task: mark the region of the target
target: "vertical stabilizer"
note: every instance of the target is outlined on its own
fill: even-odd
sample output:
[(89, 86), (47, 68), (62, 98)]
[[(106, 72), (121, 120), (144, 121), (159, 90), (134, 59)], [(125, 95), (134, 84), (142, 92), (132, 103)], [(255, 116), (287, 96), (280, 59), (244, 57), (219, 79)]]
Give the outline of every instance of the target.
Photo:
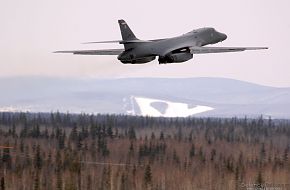
[(118, 20), (118, 21), (120, 28), (123, 41), (130, 40), (137, 40), (137, 39), (133, 32), (132, 32), (130, 28), (124, 20)]

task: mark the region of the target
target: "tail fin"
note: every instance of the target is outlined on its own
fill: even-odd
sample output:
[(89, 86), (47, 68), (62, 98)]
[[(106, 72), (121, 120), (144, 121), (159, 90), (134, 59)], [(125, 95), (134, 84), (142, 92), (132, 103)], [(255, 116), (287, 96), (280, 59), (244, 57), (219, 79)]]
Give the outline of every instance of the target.
[[(139, 40), (134, 34), (130, 28), (124, 20), (118, 20), (118, 21), (120, 28), (121, 33), (124, 46), (125, 50), (128, 50), (136, 47), (137, 45), (138, 44), (130, 42), (128, 41), (138, 40)], [(126, 43), (127, 40), (128, 42)]]
[(138, 40), (127, 24), (124, 20), (118, 20), (118, 21), (120, 28), (122, 36), (123, 41), (130, 40)]

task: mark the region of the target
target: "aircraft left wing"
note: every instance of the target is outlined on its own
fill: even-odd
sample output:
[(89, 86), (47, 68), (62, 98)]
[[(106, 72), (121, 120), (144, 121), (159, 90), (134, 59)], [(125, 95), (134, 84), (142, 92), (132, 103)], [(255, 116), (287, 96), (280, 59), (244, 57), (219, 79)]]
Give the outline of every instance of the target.
[(200, 54), (213, 53), (217, 53), (232, 52), (236, 52), (248, 50), (255, 50), (268, 49), (268, 47), (190, 47), (189, 50), (190, 48), (191, 53), (196, 54)]
[(106, 49), (102, 50), (82, 50), (66, 51), (57, 51), (53, 53), (70, 53), (80, 55), (117, 55), (121, 54), (124, 50), (125, 49)]

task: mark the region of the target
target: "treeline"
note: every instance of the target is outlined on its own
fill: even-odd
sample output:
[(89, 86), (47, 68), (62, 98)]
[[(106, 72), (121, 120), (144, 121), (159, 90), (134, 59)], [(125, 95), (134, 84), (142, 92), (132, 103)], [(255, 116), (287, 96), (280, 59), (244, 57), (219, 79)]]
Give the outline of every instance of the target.
[(158, 118), (121, 115), (97, 115), (60, 113), (0, 113), (0, 190), (48, 190), (52, 189), (65, 190), (101, 190), (114, 189), (118, 190), (137, 189), (167, 189), (243, 189), (244, 184), (288, 184), (290, 177), (290, 162), (289, 158), (290, 144), (290, 122), (286, 120), (276, 120), (259, 118), (255, 119), (239, 118), (222, 119), (218, 118)]

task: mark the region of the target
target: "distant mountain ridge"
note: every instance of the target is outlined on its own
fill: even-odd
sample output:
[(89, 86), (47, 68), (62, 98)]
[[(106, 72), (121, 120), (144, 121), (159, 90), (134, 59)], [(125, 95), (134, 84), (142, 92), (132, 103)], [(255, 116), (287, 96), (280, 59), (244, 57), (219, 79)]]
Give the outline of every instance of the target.
[(231, 79), (219, 78), (135, 78), (113, 79), (70, 79), (39, 77), (22, 77), (18, 78), (0, 78), (0, 111), (17, 111), (48, 112), (58, 110), (62, 112), (108, 113), (149, 115), (153, 112), (157, 114), (151, 116), (166, 116), (165, 113), (173, 117), (176, 109), (176, 116), (181, 116), (184, 114), (178, 114), (199, 106), (202, 108), (208, 107), (207, 111), (197, 112), (192, 110), (195, 116), (202, 116), (231, 117), (235, 116), (242, 117), (246, 116), (251, 117), (257, 117), (261, 115), (271, 116), (274, 118), (290, 118), (290, 88), (278, 88), (259, 85)]

